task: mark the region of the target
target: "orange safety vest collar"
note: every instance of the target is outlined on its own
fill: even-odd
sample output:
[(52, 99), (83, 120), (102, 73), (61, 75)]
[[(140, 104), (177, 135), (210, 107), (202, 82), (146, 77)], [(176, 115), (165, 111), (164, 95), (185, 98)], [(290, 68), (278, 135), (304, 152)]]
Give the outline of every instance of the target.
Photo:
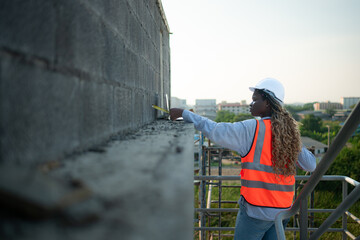
[(286, 177), (282, 175), (276, 176), (273, 170), (271, 161), (272, 155), (272, 144), (271, 119), (263, 119), (261, 120), (256, 120), (257, 124), (253, 142), (249, 152), (245, 157), (242, 157), (241, 169), (241, 194), (245, 199), (249, 203), (256, 206), (276, 208), (289, 208), (292, 203), (294, 195), (294, 188), (295, 180), (294, 176)]

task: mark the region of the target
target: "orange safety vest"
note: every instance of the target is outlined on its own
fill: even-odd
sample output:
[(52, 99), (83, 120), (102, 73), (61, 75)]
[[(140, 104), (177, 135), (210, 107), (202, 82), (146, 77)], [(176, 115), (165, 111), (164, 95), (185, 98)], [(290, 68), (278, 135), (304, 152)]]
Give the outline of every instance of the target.
[(282, 175), (276, 176), (274, 173), (271, 160), (272, 156), (272, 142), (271, 119), (264, 119), (262, 120), (256, 120), (257, 122), (256, 130), (251, 148), (246, 156), (242, 158), (241, 169), (241, 194), (245, 199), (249, 203), (256, 206), (279, 208), (289, 208), (292, 204), (294, 193), (294, 188), (295, 180), (294, 176), (286, 177)]

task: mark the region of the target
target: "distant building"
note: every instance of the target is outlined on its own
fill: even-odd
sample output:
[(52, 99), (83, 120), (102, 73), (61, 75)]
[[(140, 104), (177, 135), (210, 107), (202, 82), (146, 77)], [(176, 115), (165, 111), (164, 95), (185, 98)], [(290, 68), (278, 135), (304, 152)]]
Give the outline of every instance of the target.
[(171, 108), (177, 108), (188, 109), (187, 102), (186, 104), (186, 99), (180, 99), (176, 97), (171, 97)]
[(219, 111), (224, 110), (222, 111), (227, 111), (231, 112), (235, 114), (248, 114), (250, 113), (249, 109), (249, 105), (246, 104), (246, 101), (242, 101), (242, 103), (228, 103), (224, 101), (217, 105), (217, 108)]
[(360, 100), (360, 97), (342, 97), (341, 100), (342, 106), (343, 104), (343, 109), (350, 109), (350, 106), (357, 104)]
[(306, 115), (314, 115), (315, 117), (319, 117), (323, 119), (326, 118), (330, 117), (329, 116), (320, 111), (313, 111), (309, 110), (307, 111), (302, 111), (297, 113), (297, 115), (301, 118), (299, 119), (304, 119)]
[(327, 102), (323, 102), (319, 103), (320, 102), (314, 103), (313, 107), (314, 105), (314, 110), (317, 111), (323, 110), (336, 109), (343, 109), (343, 105), (341, 103), (337, 103), (328, 101)]
[(214, 120), (216, 117), (216, 109), (217, 111), (216, 104), (216, 99), (196, 99), (194, 108), (194, 112), (200, 115), (208, 118)]
[(351, 110), (338, 110), (340, 111), (336, 111), (336, 113), (332, 116), (332, 120), (337, 121), (345, 121), (350, 114), (351, 112)]
[(326, 152), (328, 148), (328, 146), (327, 145), (322, 143), (318, 141), (308, 137), (303, 137), (302, 135), (301, 139), (301, 143), (302, 141), (303, 146), (309, 149), (310, 148), (314, 148), (314, 154), (317, 160), (318, 163)]

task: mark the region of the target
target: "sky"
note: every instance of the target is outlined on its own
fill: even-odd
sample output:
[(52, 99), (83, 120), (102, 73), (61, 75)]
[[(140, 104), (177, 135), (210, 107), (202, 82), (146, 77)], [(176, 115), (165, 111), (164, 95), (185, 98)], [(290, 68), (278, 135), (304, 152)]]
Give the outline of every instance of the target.
[(171, 96), (186, 99), (188, 104), (194, 104), (196, 99), (216, 99), (218, 104), (222, 101), (233, 102), (239, 102), (245, 99), (249, 104), (252, 94), (247, 87), (253, 86), (263, 78), (270, 77), (278, 79), (285, 87), (285, 103), (309, 102), (322, 101), (340, 102), (341, 97), (360, 97), (360, 0), (161, 0), (170, 29), (171, 73)]

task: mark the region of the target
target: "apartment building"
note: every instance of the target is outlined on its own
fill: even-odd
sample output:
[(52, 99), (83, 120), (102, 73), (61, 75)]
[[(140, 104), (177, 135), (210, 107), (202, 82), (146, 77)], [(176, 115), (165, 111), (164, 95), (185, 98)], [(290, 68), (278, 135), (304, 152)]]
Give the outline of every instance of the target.
[(194, 108), (194, 112), (200, 115), (208, 118), (214, 120), (216, 117), (217, 106), (216, 105), (216, 99), (196, 99)]
[(241, 103), (228, 103), (224, 101), (217, 105), (218, 112), (219, 111), (224, 110), (222, 111), (227, 111), (231, 112), (235, 114), (248, 114), (250, 113), (249, 109), (249, 105), (246, 104), (246, 101), (242, 101)]
[(171, 108), (179, 108), (188, 109), (187, 103), (186, 99), (182, 99), (175, 97), (171, 97)]
[(360, 97), (342, 97), (341, 100), (341, 104), (343, 105), (343, 109), (350, 109), (351, 106), (356, 104), (360, 101)]
[(314, 103), (314, 110), (316, 111), (332, 109), (343, 109), (343, 105), (340, 103), (332, 102), (329, 101), (325, 102), (320, 102)]

